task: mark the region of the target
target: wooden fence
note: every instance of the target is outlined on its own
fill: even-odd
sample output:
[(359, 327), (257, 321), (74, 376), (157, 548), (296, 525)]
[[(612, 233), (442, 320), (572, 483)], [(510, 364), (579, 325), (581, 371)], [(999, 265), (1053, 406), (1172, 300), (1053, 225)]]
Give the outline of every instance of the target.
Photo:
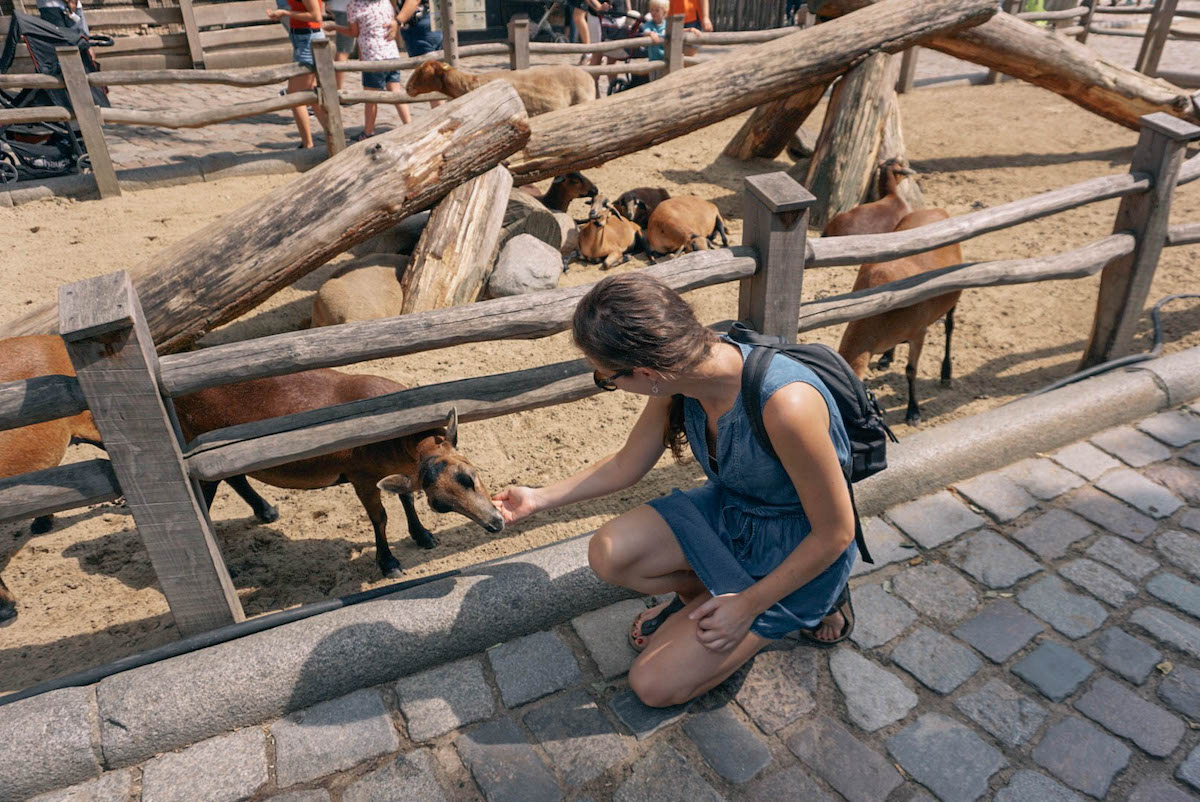
[[(0, 521), (23, 519), (125, 496), (181, 634), (187, 635), (244, 618), (196, 489), (197, 480), (216, 480), (362, 444), (419, 432), (439, 425), (452, 404), (466, 422), (577, 400), (598, 392), (583, 359), (423, 387), (375, 398), (211, 432), (189, 443), (182, 442), (170, 398), (218, 385), (498, 339), (544, 337), (567, 329), (575, 303), (590, 287), (561, 289), (378, 320), (283, 334), (158, 358), (128, 274), (120, 272), (62, 287), (59, 302), (60, 328), (79, 378), (45, 377), (0, 385), (0, 430), (91, 411), (109, 451), (109, 460), (92, 460), (0, 480)], [(679, 291), (739, 280), (738, 317), (762, 331), (795, 340), (797, 332), (846, 322), (959, 289), (1090, 276), (1102, 271), (1100, 298), (1084, 362), (1091, 365), (1128, 350), (1162, 247), (1200, 243), (1200, 223), (1167, 227), (1174, 187), (1200, 178), (1200, 155), (1184, 162), (1186, 143), (1200, 138), (1200, 128), (1162, 113), (1145, 117), (1131, 172), (1100, 178), (904, 232), (806, 240), (808, 209), (816, 199), (783, 172), (745, 179), (743, 247), (690, 254), (648, 269)], [(803, 270), (897, 258), (1110, 198), (1122, 198), (1112, 235), (1066, 253), (1029, 259), (956, 265), (868, 290), (802, 303)]]

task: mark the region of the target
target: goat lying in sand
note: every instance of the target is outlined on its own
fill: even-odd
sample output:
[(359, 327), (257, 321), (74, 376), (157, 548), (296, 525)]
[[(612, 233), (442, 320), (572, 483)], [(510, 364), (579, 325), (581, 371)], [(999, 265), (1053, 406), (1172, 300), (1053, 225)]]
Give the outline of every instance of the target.
[(647, 248), (651, 254), (679, 254), (686, 250), (692, 251), (711, 248), (715, 239), (719, 235), (722, 248), (728, 245), (725, 225), (717, 207), (709, 201), (695, 196), (679, 196), (663, 200), (650, 216), (646, 229)]
[(577, 171), (554, 177), (548, 190), (544, 194), (533, 185), (522, 185), (519, 190), (538, 200), (548, 208), (554, 211), (567, 212), (571, 202), (577, 198), (595, 199), (598, 193), (598, 189), (595, 184), (582, 174)]
[[(954, 323), (953, 312), (962, 291), (956, 291), (849, 323), (844, 333), (838, 350), (861, 379), (865, 375), (871, 354), (888, 351), (901, 342), (909, 342), (908, 360), (905, 371), (909, 394), (906, 421), (910, 426), (920, 422), (920, 412), (915, 393), (915, 377), (927, 327), (940, 317), (945, 316), (945, 350), (941, 371), (941, 386), (949, 386), (951, 381), (951, 337)], [(862, 264), (853, 288), (854, 291), (875, 287), (910, 276), (961, 263), (962, 258), (960, 246), (956, 243), (888, 262)], [(948, 214), (943, 208), (917, 210), (905, 216), (896, 227), (897, 232), (911, 229), (949, 218)]]
[(440, 92), (454, 99), (494, 80), (504, 80), (514, 86), (530, 117), (593, 100), (596, 94), (595, 82), (587, 72), (572, 66), (545, 66), (513, 71), (508, 70), (480, 73), (474, 73), (456, 68), (440, 61), (425, 61), (414, 71), (406, 85), (406, 93), (412, 96), (433, 92)]
[(606, 270), (627, 261), (630, 251), (641, 250), (644, 246), (641, 227), (626, 218), (603, 197), (597, 197), (591, 207), (588, 220), (580, 223), (577, 250), (582, 257), (590, 261), (602, 261), (602, 269)]
[[(377, 564), (385, 577), (399, 577), (402, 566), (391, 554), (386, 535), (387, 515), (381, 499), (380, 490), (398, 493), (405, 512), (410, 536), (421, 548), (432, 549), (438, 542), (418, 519), (412, 493), (424, 491), (431, 507), (438, 512), (458, 512), (495, 534), (505, 525), (476, 469), (457, 449), (457, 412), (452, 408), (443, 427), (339, 451), (253, 472), (250, 476), (272, 486), (295, 489), (313, 489), (351, 483), (372, 524), (375, 536)], [(384, 395), (404, 389), (401, 385), (378, 376), (345, 374), (328, 368), (210, 388), (175, 400), (182, 430), (189, 441), (207, 431)], [(279, 512), (252, 489), (244, 475), (224, 479), (251, 507), (258, 519), (267, 522), (277, 519)], [(220, 482), (201, 482), (206, 503), (210, 506)]]
[(619, 196), (614, 205), (626, 218), (645, 228), (648, 224), (650, 216), (661, 202), (670, 198), (668, 191), (662, 188), (646, 187), (640, 187), (626, 192)]

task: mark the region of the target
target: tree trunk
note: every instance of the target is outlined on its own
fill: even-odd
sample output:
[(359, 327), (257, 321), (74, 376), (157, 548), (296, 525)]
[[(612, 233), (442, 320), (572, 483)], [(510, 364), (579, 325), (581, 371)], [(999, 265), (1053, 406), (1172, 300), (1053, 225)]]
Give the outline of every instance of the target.
[[(1155, 79), (1097, 57), (1094, 51), (1072, 39), (1056, 35), (1006, 13), (999, 13), (985, 23), (968, 30), (934, 35), (922, 44), (956, 57), (976, 63), (1053, 91), (1087, 110), (1132, 129), (1139, 129), (1139, 117), (1154, 112), (1166, 112), (1196, 123), (1200, 121), (1186, 92), (1160, 79)], [(818, 11), (824, 16), (873, 6), (878, 0), (827, 0)]]
[[(424, 122), (404, 126), (346, 150), (271, 193), (231, 213), (130, 270), (159, 352), (182, 350), (212, 328), (236, 318), (335, 255), (430, 206), (456, 186), (488, 170), (522, 146), (529, 136), (527, 115), (517, 93), (506, 82), (495, 81), (434, 111)], [(57, 331), (57, 308), (52, 303), (0, 328), (0, 337)]]
[(449, 307), (472, 302), (478, 298), (491, 270), (506, 209), (513, 184), (511, 175), (502, 165), (455, 188), (435, 208), (412, 255), (412, 262), (403, 275), (403, 314)]
[(834, 216), (867, 200), (876, 175), (884, 124), (889, 108), (889, 97), (894, 101), (896, 72), (891, 56), (885, 53), (875, 53), (849, 71), (835, 85), (810, 165), (805, 185), (818, 200), (810, 209), (809, 226), (820, 229)]
[[(886, 160), (894, 158), (907, 158), (902, 129), (898, 94), (893, 85), (887, 93), (885, 114), (881, 141), (877, 160)], [(923, 194), (914, 176), (901, 181), (898, 187), (899, 196), (914, 210), (926, 207)], [(878, 199), (878, 181), (874, 181), (872, 200)], [(893, 60), (899, 62), (898, 58)]]
[(774, 158), (778, 156), (818, 104), (829, 84), (823, 83), (805, 89), (782, 100), (773, 101), (758, 108), (731, 139), (723, 151), (723, 155), (740, 160), (748, 160), (754, 158)]
[(979, 24), (996, 13), (993, 0), (890, 0), (885, 4), (762, 44), (739, 48), (737, 58), (717, 58), (606, 98), (540, 115), (530, 121), (532, 133), (528, 145), (507, 164), (519, 184), (526, 184), (574, 170), (584, 169), (683, 135), (742, 112), (829, 81), (876, 51), (897, 52), (933, 35)]

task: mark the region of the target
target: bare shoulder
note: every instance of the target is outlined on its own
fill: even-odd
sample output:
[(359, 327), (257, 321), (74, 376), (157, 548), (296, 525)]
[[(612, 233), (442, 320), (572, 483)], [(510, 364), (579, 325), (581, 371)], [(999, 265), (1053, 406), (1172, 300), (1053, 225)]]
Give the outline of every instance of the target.
[(773, 393), (764, 406), (763, 415), (764, 423), (772, 433), (777, 430), (796, 431), (810, 426), (819, 427), (820, 432), (827, 431), (829, 424), (829, 411), (824, 397), (816, 387), (804, 381), (796, 381), (783, 386)]

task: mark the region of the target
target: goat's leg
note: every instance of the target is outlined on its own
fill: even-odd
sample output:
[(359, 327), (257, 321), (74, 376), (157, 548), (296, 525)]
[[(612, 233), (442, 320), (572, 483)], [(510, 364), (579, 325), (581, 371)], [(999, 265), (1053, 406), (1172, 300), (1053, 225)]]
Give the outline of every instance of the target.
[(386, 534), (387, 516), (382, 500), (380, 490), (371, 480), (351, 479), (352, 485), (370, 520), (374, 529), (376, 549), (376, 563), (385, 578), (399, 578), (402, 574), (401, 564), (391, 553)]
[(882, 354), (878, 362), (878, 369), (883, 370), (888, 368), (894, 360), (895, 352), (895, 347), (893, 346)]
[(725, 224), (722, 218), (718, 215), (713, 235), (709, 239), (711, 244), (714, 235), (720, 237), (722, 247), (728, 247), (728, 238)]
[(30, 533), (34, 535), (40, 535), (49, 532), (53, 526), (53, 514), (42, 515), (37, 517), (31, 522), (30, 529)]
[[(249, 505), (255, 516), (260, 522), (269, 523), (276, 521), (279, 517), (278, 509), (271, 504), (252, 488), (245, 475), (232, 476), (225, 480), (236, 493)], [(211, 507), (211, 498), (207, 498), (209, 493), (205, 490), (207, 504)], [(215, 493), (216, 486), (213, 482), (213, 492)]]
[(420, 522), (415, 506), (414, 497), (411, 493), (400, 493), (400, 499), (406, 516), (408, 529), (410, 536), (421, 548), (428, 549), (435, 548), (438, 544), (437, 538)]
[(913, 427), (921, 423), (921, 416), (917, 400), (916, 387), (917, 367), (923, 346), (925, 331), (921, 332), (909, 341), (908, 360), (905, 371), (909, 394), (909, 399), (906, 414), (906, 423)]
[(951, 340), (954, 327), (954, 317), (955, 307), (952, 307), (946, 314), (944, 323), (945, 331), (945, 347), (944, 356), (942, 364), (940, 382), (942, 387), (950, 387), (952, 383), (951, 352)]
[(12, 622), (17, 616), (15, 597), (10, 592), (3, 581), (2, 577), (0, 577), (0, 627)]

